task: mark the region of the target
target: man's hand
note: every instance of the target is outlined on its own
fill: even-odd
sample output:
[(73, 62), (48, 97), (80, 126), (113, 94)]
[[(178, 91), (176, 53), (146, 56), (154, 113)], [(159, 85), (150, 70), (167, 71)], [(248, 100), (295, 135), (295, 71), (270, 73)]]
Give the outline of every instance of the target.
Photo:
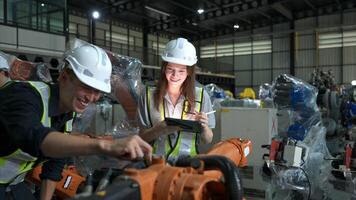
[(135, 135), (136, 136), (131, 136), (124, 138), (112, 140), (101, 140), (100, 143), (100, 147), (102, 150), (104, 154), (114, 156), (114, 157), (127, 158), (132, 160), (134, 159), (148, 157), (150, 160), (152, 156), (152, 148), (149, 144), (142, 140), (139, 136)]
[(44, 179), (43, 181), (42, 179), (41, 185), (40, 196), (40, 200), (51, 200), (55, 190), (57, 183), (58, 182), (47, 179)]

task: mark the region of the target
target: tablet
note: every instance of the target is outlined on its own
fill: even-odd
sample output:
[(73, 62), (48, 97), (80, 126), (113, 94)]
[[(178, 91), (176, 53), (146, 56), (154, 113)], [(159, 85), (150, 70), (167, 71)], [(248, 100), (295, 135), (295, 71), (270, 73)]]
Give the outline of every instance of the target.
[(187, 120), (178, 119), (174, 118), (165, 118), (165, 121), (167, 125), (176, 126), (182, 127), (183, 131), (195, 133), (201, 133), (202, 131), (202, 127), (199, 121)]

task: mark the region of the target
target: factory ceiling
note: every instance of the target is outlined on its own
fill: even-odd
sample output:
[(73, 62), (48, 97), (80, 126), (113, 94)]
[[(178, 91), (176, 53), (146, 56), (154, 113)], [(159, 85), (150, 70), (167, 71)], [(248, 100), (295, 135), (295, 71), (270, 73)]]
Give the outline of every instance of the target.
[[(83, 12), (88, 12), (96, 9), (105, 17), (120, 21), (127, 24), (137, 27), (149, 33), (162, 33), (179, 35), (190, 38), (194, 40), (211, 38), (231, 34), (237, 31), (244, 31), (256, 28), (270, 26), (274, 24), (292, 21), (303, 18), (315, 16), (319, 16), (336, 13), (340, 13), (344, 10), (351, 9), (356, 7), (356, 2), (353, 0), (69, 0), (68, 5), (70, 9), (79, 10)], [(198, 14), (199, 9), (205, 10)]]

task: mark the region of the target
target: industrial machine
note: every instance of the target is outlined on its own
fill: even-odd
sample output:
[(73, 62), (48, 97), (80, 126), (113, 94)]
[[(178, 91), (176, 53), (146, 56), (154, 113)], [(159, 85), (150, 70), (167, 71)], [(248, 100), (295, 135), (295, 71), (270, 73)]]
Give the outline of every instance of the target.
[[(278, 196), (272, 199), (286, 198), (287, 199), (338, 199), (356, 197), (356, 180), (355, 176), (356, 164), (354, 161), (355, 156), (354, 139), (354, 127), (353, 127), (356, 111), (356, 97), (354, 100), (355, 86), (343, 89), (336, 85), (331, 71), (327, 72), (316, 69), (309, 84), (297, 78), (287, 75), (281, 75), (276, 78), (270, 90), (274, 103), (278, 109), (278, 112), (285, 111), (285, 129), (280, 129), (277, 135), (272, 139), (270, 144), (262, 146), (269, 150), (269, 154), (264, 155), (265, 163), (263, 169), (264, 175), (270, 177), (269, 182), (273, 189), (273, 196)], [(284, 196), (279, 196), (275, 194), (284, 192)]]
[(148, 200), (152, 199), (165, 200), (192, 199), (190, 200), (207, 199), (235, 199), (239, 200), (243, 198), (243, 192), (241, 180), (237, 166), (241, 167), (247, 164), (246, 156), (252, 151), (252, 146), (251, 141), (235, 138), (216, 144), (207, 154), (203, 154), (193, 158), (180, 158), (176, 166), (170, 166), (161, 158), (154, 158), (151, 165), (144, 169), (126, 168), (121, 175), (114, 177), (112, 183), (105, 188), (99, 184), (97, 187), (105, 189), (97, 189), (95, 194), (88, 197), (82, 197), (86, 195), (78, 194), (78, 198), (73, 199), (137, 199)]
[(6, 60), (9, 65), (9, 76), (12, 80), (29, 81), (37, 81), (50, 82), (52, 81), (49, 70), (45, 63), (38, 63), (22, 60), (12, 55), (4, 53), (0, 51), (0, 57), (1, 57)]
[[(69, 169), (64, 172), (62, 181), (57, 184), (56, 193), (59, 197), (64, 199), (70, 197), (73, 199), (133, 199), (149, 200), (153, 199), (162, 200), (173, 200), (186, 199), (197, 200), (210, 199), (214, 200), (223, 199), (234, 199), (239, 200), (243, 199), (243, 192), (242, 183), (238, 168), (246, 166), (247, 162), (246, 156), (252, 152), (252, 141), (233, 138), (217, 144), (205, 154), (200, 155), (192, 158), (188, 157), (181, 157), (175, 166), (171, 166), (165, 162), (164, 158), (154, 157), (151, 164), (140, 161), (131, 164), (123, 169), (109, 168), (96, 170), (93, 174), (89, 174), (84, 183), (84, 178), (73, 171), (75, 169)], [(36, 174), (32, 174), (32, 180), (35, 175), (38, 182), (38, 177), (39, 171), (37, 170)]]
[(354, 146), (355, 140), (355, 135), (356, 131), (354, 126), (356, 117), (356, 85), (355, 81), (351, 82), (351, 86), (348, 85), (344, 86), (336, 86), (332, 71), (324, 72), (319, 69), (316, 69), (313, 74), (310, 82), (318, 89), (318, 95), (317, 102), (322, 114), (324, 125), (327, 129), (326, 139), (330, 153), (333, 157), (329, 157), (325, 159), (331, 160), (331, 175), (328, 181), (333, 184), (334, 188), (354, 196), (356, 196), (356, 179), (354, 179), (356, 170), (355, 155), (355, 150)]
[(279, 113), (283, 113), (286, 120), (285, 129), (280, 129), (278, 135), (274, 136), (269, 145), (264, 145), (270, 152), (264, 156), (265, 162), (263, 169), (264, 174), (270, 177), (269, 183), (274, 187), (276, 191), (288, 191), (284, 197), (279, 196), (278, 198), (295, 199), (321, 199), (329, 194), (327, 189), (329, 186), (327, 178), (330, 174), (331, 162), (324, 158), (331, 158), (325, 140), (326, 130), (322, 123), (322, 117), (316, 102), (317, 102), (318, 89), (302, 80), (289, 75), (283, 74), (278, 76), (272, 86), (272, 96)]

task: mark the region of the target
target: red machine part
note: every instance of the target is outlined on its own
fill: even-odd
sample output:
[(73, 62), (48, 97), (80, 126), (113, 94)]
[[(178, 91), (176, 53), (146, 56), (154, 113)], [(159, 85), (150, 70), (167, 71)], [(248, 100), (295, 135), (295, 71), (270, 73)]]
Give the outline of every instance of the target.
[(280, 147), (280, 144), (282, 144), (278, 141), (274, 139), (272, 139), (270, 147), (269, 157), (270, 161), (275, 161), (276, 159), (277, 154)]
[(350, 144), (348, 144), (346, 145), (345, 154), (345, 164), (344, 162), (346, 169), (350, 169), (352, 154), (352, 149)]
[(37, 64), (26, 61), (23, 61), (17, 58), (16, 58), (10, 67), (9, 75), (12, 80), (23, 80), (21, 81), (29, 80), (32, 74), (34, 74), (36, 70), (36, 65)]

